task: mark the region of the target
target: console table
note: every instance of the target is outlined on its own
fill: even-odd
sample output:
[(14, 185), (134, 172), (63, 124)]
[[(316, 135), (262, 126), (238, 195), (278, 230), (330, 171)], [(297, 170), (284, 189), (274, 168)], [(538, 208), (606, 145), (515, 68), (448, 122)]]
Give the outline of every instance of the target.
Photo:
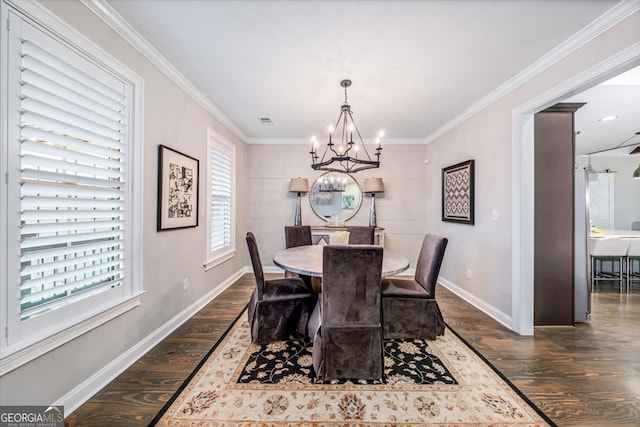
[[(340, 226), (336, 227), (332, 226), (311, 226), (312, 241), (314, 245), (325, 245), (329, 244), (329, 235), (334, 232), (341, 231), (347, 231), (346, 226)], [(374, 244), (384, 247), (384, 227), (376, 227), (374, 235)]]

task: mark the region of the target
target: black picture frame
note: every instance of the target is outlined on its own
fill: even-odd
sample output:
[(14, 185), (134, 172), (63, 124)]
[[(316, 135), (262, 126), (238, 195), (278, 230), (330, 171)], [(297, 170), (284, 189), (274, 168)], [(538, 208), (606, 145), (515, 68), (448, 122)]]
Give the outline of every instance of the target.
[(475, 161), (471, 159), (442, 169), (442, 221), (462, 223), (474, 225), (475, 186)]
[(199, 195), (199, 160), (164, 145), (158, 145), (158, 195), (157, 218), (157, 231), (162, 231), (185, 228), (198, 227)]

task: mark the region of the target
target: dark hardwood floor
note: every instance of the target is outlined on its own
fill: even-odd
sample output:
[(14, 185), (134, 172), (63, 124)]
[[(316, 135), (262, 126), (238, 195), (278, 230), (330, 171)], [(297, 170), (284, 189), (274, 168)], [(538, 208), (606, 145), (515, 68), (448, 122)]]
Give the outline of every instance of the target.
[[(445, 289), (439, 288), (437, 298), (446, 321), (523, 392), (559, 426), (640, 426), (640, 293), (620, 294), (613, 292), (602, 292), (592, 295), (592, 321), (572, 327), (552, 327), (536, 328), (534, 337), (522, 337), (510, 331)], [(233, 285), (68, 417), (65, 422), (70, 426), (144, 426), (153, 418), (247, 303), (253, 287), (253, 275), (246, 275)]]

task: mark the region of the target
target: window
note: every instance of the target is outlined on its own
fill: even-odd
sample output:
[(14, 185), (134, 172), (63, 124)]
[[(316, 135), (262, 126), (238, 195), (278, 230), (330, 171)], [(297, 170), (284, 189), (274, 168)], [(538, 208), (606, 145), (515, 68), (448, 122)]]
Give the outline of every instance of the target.
[(208, 160), (207, 165), (207, 193), (208, 197), (207, 204), (207, 259), (204, 266), (208, 269), (232, 257), (235, 252), (235, 225), (234, 221), (235, 207), (234, 203), (235, 193), (235, 146), (224, 139), (210, 129), (207, 129)]
[(140, 270), (130, 260), (141, 255), (141, 244), (134, 241), (132, 231), (140, 221), (140, 210), (132, 195), (141, 190), (133, 184), (141, 173), (140, 149), (136, 150), (134, 130), (138, 127), (133, 118), (141, 116), (135, 107), (140, 96), (141, 82), (136, 76), (105, 55), (88, 55), (88, 51), (100, 53), (100, 49), (83, 40), (79, 44), (65, 35), (66, 29), (38, 9), (29, 12), (42, 22), (35, 24), (3, 3), (3, 15), (11, 21), (3, 35), (3, 59), (2, 85), (10, 96), (2, 101), (3, 120), (8, 124), (6, 138), (3, 133), (1, 154), (5, 179), (2, 197), (9, 202), (2, 205), (2, 237), (6, 237), (8, 252), (1, 257), (3, 276), (1, 293), (7, 304), (2, 306), (2, 322), (6, 321), (2, 346), (2, 372), (7, 371), (137, 305), (134, 297), (140, 292)]

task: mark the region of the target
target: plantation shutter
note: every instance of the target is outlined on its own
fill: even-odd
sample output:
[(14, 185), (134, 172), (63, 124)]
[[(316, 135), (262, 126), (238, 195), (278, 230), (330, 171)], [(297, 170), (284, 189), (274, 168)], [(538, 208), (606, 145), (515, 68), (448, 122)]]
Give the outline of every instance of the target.
[(20, 47), (20, 177), (20, 318), (24, 320), (122, 284), (124, 272), (125, 168), (127, 164), (125, 107), (128, 102), (128, 89), (105, 71), (90, 64), (82, 66), (87, 60), (77, 55), (56, 55), (52, 52), (50, 39), (40, 38), (33, 32), (22, 39)]
[(232, 161), (231, 151), (223, 149), (216, 144), (212, 144), (210, 161), (211, 163), (211, 201), (210, 234), (210, 251), (213, 252), (227, 247), (231, 245), (232, 219)]

